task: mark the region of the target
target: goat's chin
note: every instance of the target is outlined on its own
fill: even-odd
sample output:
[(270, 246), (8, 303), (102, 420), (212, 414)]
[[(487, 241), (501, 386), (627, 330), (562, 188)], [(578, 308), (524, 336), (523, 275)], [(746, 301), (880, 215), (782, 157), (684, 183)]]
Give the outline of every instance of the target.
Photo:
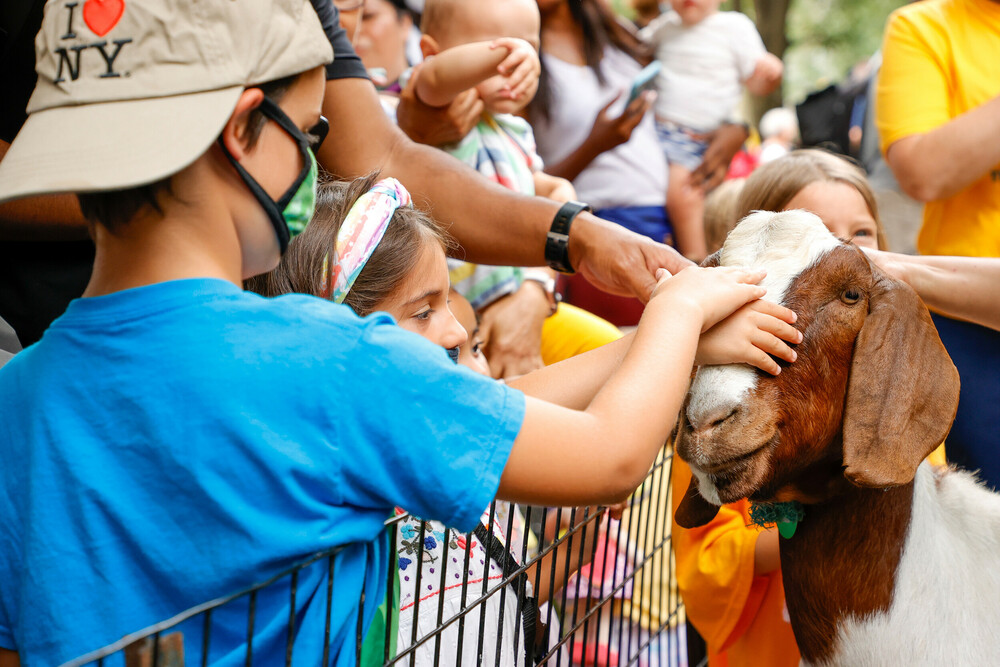
[(690, 463), (692, 470), (699, 481), (699, 490), (702, 496), (716, 504), (723, 504), (735, 502), (752, 495), (766, 482), (770, 469), (769, 463), (771, 448), (770, 441), (750, 452), (726, 461), (704, 466)]

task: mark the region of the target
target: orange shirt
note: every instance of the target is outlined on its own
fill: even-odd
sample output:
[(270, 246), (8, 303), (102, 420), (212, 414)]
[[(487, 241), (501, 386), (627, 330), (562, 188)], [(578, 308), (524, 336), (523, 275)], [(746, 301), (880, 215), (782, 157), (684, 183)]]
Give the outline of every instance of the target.
[[(673, 523), (672, 541), (676, 556), (677, 583), (684, 601), (687, 618), (705, 639), (709, 650), (709, 664), (713, 667), (798, 666), (800, 658), (785, 608), (783, 586), (780, 570), (761, 577), (754, 577), (754, 551), (760, 528), (749, 524), (749, 501), (723, 506), (714, 520), (701, 528), (685, 529)], [(672, 464), (673, 512), (675, 512), (690, 482), (691, 472), (687, 464), (675, 457)]]

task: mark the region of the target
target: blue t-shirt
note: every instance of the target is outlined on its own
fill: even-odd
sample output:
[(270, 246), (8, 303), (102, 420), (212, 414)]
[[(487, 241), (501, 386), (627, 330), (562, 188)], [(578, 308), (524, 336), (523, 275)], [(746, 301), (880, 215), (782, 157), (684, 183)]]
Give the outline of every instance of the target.
[[(73, 302), (43, 337), (0, 370), (0, 640), (0, 646), (19, 650), (23, 665), (55, 665), (87, 653), (201, 603), (245, 589), (322, 550), (345, 544), (335, 566), (332, 651), (337, 665), (353, 664), (359, 596), (366, 582), (365, 626), (383, 595), (389, 559), (383, 524), (394, 506), (470, 531), (497, 490), (499, 478), (524, 417), (524, 395), (453, 364), (442, 349), (398, 327), (383, 313), (360, 320), (349, 308), (298, 294), (267, 300), (221, 280), (195, 279), (157, 284)], [(323, 561), (299, 575), (294, 663), (313, 666), (320, 662), (326, 607), (326, 565)], [(259, 594), (256, 603), (254, 665), (283, 664), (290, 599), (287, 579)], [(248, 610), (245, 602), (213, 612), (212, 664), (243, 664)], [(186, 660), (200, 665), (200, 620), (183, 625)]]

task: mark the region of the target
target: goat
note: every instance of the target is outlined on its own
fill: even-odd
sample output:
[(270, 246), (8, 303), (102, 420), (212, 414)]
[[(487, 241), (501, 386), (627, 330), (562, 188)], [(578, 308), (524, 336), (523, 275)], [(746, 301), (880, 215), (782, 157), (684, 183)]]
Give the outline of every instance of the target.
[(792, 537), (780, 539), (780, 554), (788, 614), (805, 665), (979, 665), (1000, 663), (1000, 496), (982, 488), (968, 472), (935, 469), (922, 460), (945, 439), (958, 407), (959, 379), (923, 304), (911, 288), (881, 272), (859, 249), (832, 236), (816, 216), (799, 210), (779, 213), (756, 212), (743, 220), (707, 264), (760, 266), (768, 270), (766, 298), (795, 310), (804, 339), (798, 346), (798, 359), (774, 378), (741, 365), (698, 368), (682, 413), (676, 453), (692, 467), (692, 482), (675, 515), (679, 525), (691, 528), (710, 522), (721, 504), (747, 498), (754, 502), (802, 502), (805, 514)]

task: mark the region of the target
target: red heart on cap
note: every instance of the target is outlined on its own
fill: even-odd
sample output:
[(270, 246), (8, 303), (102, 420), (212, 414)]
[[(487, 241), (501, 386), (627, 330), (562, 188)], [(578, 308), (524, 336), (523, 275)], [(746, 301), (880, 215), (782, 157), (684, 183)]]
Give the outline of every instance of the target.
[(84, 21), (94, 34), (101, 37), (107, 34), (118, 22), (123, 14), (125, 6), (124, 0), (86, 0), (83, 6), (82, 13)]

